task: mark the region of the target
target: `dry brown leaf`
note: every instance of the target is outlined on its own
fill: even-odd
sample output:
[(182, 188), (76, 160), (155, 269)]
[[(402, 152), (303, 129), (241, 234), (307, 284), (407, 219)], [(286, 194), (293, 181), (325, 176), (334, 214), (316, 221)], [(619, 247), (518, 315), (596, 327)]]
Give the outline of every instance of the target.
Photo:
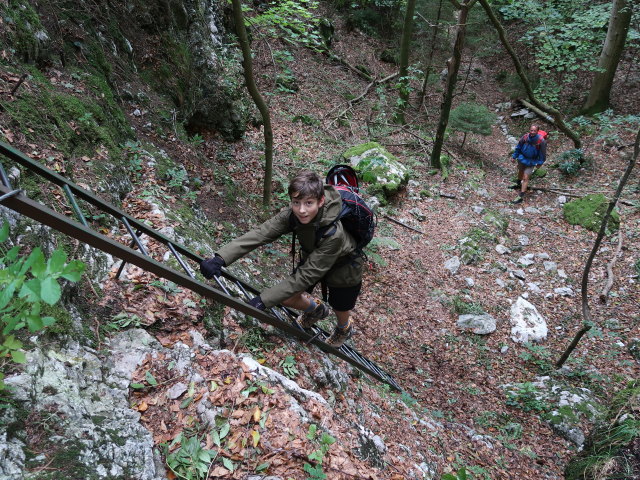
[(147, 403), (143, 401), (138, 405), (137, 410), (140, 412), (144, 412), (148, 409), (148, 405)]

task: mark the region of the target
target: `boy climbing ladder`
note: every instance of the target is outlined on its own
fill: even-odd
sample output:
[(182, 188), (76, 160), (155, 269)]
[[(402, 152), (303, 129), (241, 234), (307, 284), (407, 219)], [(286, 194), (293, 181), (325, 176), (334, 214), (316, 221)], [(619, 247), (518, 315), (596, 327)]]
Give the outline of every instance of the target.
[(296, 319), (301, 327), (308, 328), (329, 315), (330, 309), (321, 301), (308, 295), (317, 283), (323, 281), (328, 287), (328, 302), (337, 317), (336, 328), (326, 342), (338, 349), (353, 333), (351, 313), (361, 289), (363, 258), (357, 242), (339, 220), (343, 209), (343, 200), (338, 190), (330, 185), (325, 185), (318, 175), (308, 170), (302, 170), (291, 181), (288, 191), (292, 205), (256, 228), (237, 238), (217, 251), (214, 257), (204, 260), (199, 267), (206, 279), (221, 275), (222, 267), (229, 265), (258, 247), (272, 242), (287, 233), (294, 232), (300, 244), (300, 261), (291, 275), (275, 285), (264, 290), (248, 302), (254, 307), (264, 309), (280, 304), (303, 312)]

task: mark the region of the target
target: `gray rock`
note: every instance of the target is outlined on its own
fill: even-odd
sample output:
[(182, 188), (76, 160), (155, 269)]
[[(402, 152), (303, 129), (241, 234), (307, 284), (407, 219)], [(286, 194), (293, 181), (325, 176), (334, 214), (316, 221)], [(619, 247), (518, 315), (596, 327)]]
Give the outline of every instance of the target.
[(521, 280), (525, 280), (526, 276), (525, 272), (522, 270), (513, 270), (511, 273), (517, 278)]
[(640, 340), (639, 338), (635, 338), (628, 342), (627, 347), (628, 350), (635, 360), (640, 363)]
[(543, 264), (546, 271), (556, 271), (557, 269), (557, 263), (552, 261), (544, 261)]
[(523, 246), (528, 246), (530, 242), (528, 236), (523, 234), (518, 236), (518, 242)]
[(485, 210), (485, 208), (481, 206), (473, 206), (472, 209), (476, 214), (482, 214)]
[(500, 352), (502, 354), (504, 354), (508, 352), (509, 348), (509, 347), (505, 345), (501, 347)]
[(537, 260), (542, 260), (542, 261), (551, 259), (550, 258), (550, 256), (546, 253), (538, 253), (534, 255)]
[(178, 382), (170, 388), (168, 389), (167, 393), (167, 397), (170, 399), (174, 400), (178, 398), (185, 393), (188, 389), (187, 385), (181, 382)]
[(467, 286), (469, 287), (473, 287), (475, 284), (473, 278), (467, 277), (464, 279)]
[(460, 268), (461, 264), (460, 259), (458, 256), (454, 256), (446, 261), (444, 265), (444, 268), (449, 271), (452, 275), (456, 275), (458, 272)]
[(523, 266), (529, 266), (535, 263), (534, 254), (526, 254), (518, 259), (518, 263)]
[(499, 245), (496, 245), (495, 249), (498, 254), (502, 255), (506, 254), (511, 253), (511, 250), (505, 246), (501, 244), (497, 244)]
[(520, 296), (515, 303), (511, 306), (511, 317), (510, 321), (512, 326), (511, 335), (511, 339), (515, 342), (520, 343), (535, 342), (539, 342), (546, 339), (548, 331), (546, 321), (538, 312), (536, 307)]
[(496, 319), (488, 314), (479, 315), (469, 314), (464, 315), (460, 315), (457, 322), (457, 326), (462, 329), (480, 335), (484, 335), (492, 333), (496, 330)]
[(571, 288), (567, 287), (560, 287), (554, 289), (554, 293), (555, 293), (561, 296), (573, 296), (574, 294), (573, 290)]
[(557, 270), (557, 274), (560, 278), (564, 279), (569, 278), (564, 270), (565, 269), (559, 269)]
[(539, 294), (543, 292), (537, 284), (533, 282), (529, 282), (531, 283), (527, 283), (527, 286), (530, 291), (535, 294)]
[(502, 279), (498, 278), (495, 281), (497, 285), (501, 287), (502, 288), (506, 288), (506, 284)]
[(559, 205), (564, 205), (567, 201), (567, 197), (563, 195), (559, 195), (561, 196), (558, 196), (557, 201)]
[(427, 217), (426, 216), (421, 210), (417, 208), (412, 208), (414, 209), (409, 210), (409, 213), (414, 216), (417, 220), (421, 222), (425, 221)]
[(361, 458), (370, 462), (374, 467), (381, 468), (385, 465), (384, 456), (387, 452), (387, 448), (380, 436), (375, 434), (367, 428), (358, 424), (360, 447), (357, 449)]
[(540, 212), (540, 210), (538, 208), (534, 207), (527, 207), (524, 209), (525, 213), (535, 214), (539, 214)]
[(521, 108), (521, 109), (517, 111), (512, 113), (510, 116), (511, 118), (526, 117), (530, 112), (529, 110), (525, 108)]

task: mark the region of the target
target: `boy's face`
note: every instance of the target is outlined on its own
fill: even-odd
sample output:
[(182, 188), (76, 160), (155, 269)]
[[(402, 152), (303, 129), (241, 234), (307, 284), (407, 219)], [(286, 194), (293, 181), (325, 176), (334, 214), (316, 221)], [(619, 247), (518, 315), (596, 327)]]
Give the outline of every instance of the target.
[(319, 210), (324, 204), (325, 200), (324, 196), (319, 199), (311, 197), (306, 197), (304, 198), (295, 196), (291, 200), (291, 206), (294, 214), (300, 223), (307, 224), (311, 222), (316, 216)]

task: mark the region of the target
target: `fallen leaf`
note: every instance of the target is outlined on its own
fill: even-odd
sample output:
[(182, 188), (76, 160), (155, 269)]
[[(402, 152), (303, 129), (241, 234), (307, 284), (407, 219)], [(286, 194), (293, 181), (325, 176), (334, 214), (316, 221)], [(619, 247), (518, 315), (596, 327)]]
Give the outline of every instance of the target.
[(137, 410), (140, 412), (144, 412), (148, 409), (148, 405), (147, 403), (143, 401), (138, 405)]
[(253, 413), (253, 420), (256, 424), (257, 423), (260, 421), (261, 415), (261, 411), (259, 407), (256, 407), (256, 408)]

